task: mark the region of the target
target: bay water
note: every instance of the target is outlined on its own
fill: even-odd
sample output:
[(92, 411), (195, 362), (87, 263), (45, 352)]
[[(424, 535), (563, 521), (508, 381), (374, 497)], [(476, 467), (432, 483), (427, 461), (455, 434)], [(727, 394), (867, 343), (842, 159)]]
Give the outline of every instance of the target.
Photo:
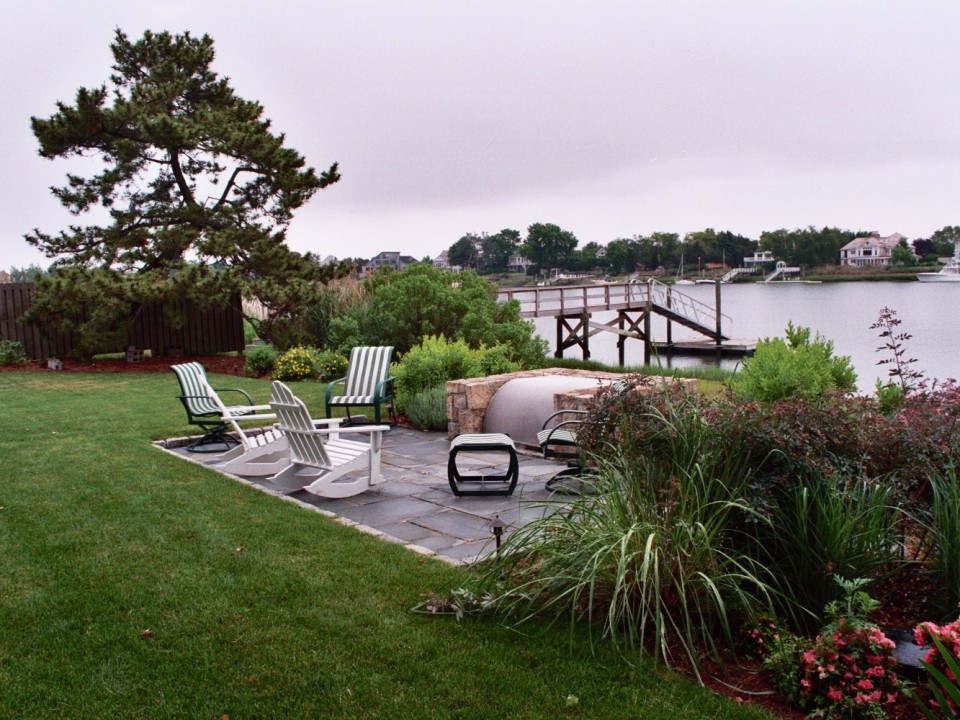
[[(960, 283), (875, 282), (813, 283), (781, 282), (721, 285), (721, 306), (724, 334), (732, 338), (755, 340), (770, 337), (783, 337), (788, 322), (808, 328), (833, 342), (836, 354), (849, 356), (858, 376), (858, 390), (871, 394), (877, 379), (887, 380), (889, 365), (878, 365), (879, 360), (892, 357), (888, 350), (878, 350), (886, 341), (879, 337), (880, 330), (871, 328), (884, 307), (894, 310), (901, 323), (896, 330), (913, 336), (902, 343), (908, 358), (917, 358), (912, 368), (923, 372), (926, 378), (944, 381), (960, 377), (960, 323), (957, 316), (960, 303)], [(602, 332), (590, 337), (591, 358), (614, 366), (618, 359), (615, 333)], [(675, 291), (714, 306), (716, 289), (711, 283), (676, 287)], [(651, 362), (678, 367), (717, 364), (715, 357), (675, 357), (662, 357)], [(551, 355), (556, 348), (556, 320), (551, 317), (534, 319), (539, 335), (548, 341)], [(626, 364), (639, 366), (643, 361), (643, 342), (629, 338), (626, 343)], [(703, 336), (674, 323), (672, 333), (674, 340), (706, 340)], [(655, 341), (666, 341), (666, 320), (654, 314), (651, 334)], [(594, 314), (591, 319), (596, 322), (608, 322), (616, 317), (616, 312)], [(726, 357), (719, 364), (733, 370), (740, 360)], [(583, 357), (579, 347), (565, 350), (565, 357)]]

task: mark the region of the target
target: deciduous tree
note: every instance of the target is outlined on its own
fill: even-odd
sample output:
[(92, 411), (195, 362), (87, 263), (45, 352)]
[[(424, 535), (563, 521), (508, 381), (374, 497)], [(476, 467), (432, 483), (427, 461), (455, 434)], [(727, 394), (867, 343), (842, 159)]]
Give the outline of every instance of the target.
[(528, 233), (523, 248), (526, 257), (543, 269), (562, 267), (565, 259), (577, 246), (578, 240), (571, 232), (564, 230), (552, 223), (535, 223), (528, 228)]

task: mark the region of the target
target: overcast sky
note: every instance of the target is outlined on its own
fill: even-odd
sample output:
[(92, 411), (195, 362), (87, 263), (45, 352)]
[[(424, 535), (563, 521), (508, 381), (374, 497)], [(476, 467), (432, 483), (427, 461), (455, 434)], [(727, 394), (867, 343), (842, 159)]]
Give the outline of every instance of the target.
[(0, 127), (5, 181), (0, 216), (2, 268), (49, 262), (21, 239), (34, 226), (52, 233), (75, 221), (49, 193), (49, 186), (62, 183), (69, 163), (39, 159), (28, 119), (53, 114), (57, 99), (72, 103), (78, 86), (94, 87), (108, 81), (112, 59), (108, 48), (117, 26), (135, 40), (146, 30), (211, 34), (216, 50), (215, 70), (229, 77), (239, 96), (262, 102), (275, 129), (319, 171), (338, 160), (343, 178), (298, 211), (288, 231), (292, 248), (324, 255), (370, 257), (383, 249), (433, 257), (464, 234), (526, 228), (534, 222), (554, 222), (588, 243), (661, 231), (682, 233), (711, 227), (757, 237), (762, 230), (827, 225), (920, 237), (960, 221), (960, 8), (958, 0), (742, 0), (606, 1), (459, 0), (115, 1), (9, 0), (4, 3)]

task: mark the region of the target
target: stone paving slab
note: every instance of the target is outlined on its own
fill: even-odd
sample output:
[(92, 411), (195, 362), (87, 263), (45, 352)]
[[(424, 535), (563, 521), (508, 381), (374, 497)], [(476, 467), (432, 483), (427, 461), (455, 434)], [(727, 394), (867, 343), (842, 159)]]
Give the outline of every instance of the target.
[[(344, 499), (324, 499), (302, 490), (290, 492), (274, 486), (262, 478), (242, 478), (227, 473), (223, 474), (269, 493), (282, 496), (305, 507), (334, 516), (342, 522), (390, 541), (402, 544), (417, 552), (455, 564), (469, 564), (493, 552), (495, 547), (489, 523), (497, 516), (506, 522), (505, 535), (549, 510), (543, 504), (558, 499), (545, 489), (545, 482), (564, 466), (523, 452), (518, 453), (520, 476), (513, 496), (455, 497), (447, 482), (448, 441), (443, 433), (418, 431), (397, 426), (385, 434), (381, 458), (383, 482), (366, 492)], [(499, 455), (462, 453), (457, 456), (458, 468), (469, 468), (470, 474), (503, 474), (507, 456), (500, 465)], [(187, 453), (184, 446), (169, 440), (166, 450), (181, 457), (217, 470), (218, 456)]]

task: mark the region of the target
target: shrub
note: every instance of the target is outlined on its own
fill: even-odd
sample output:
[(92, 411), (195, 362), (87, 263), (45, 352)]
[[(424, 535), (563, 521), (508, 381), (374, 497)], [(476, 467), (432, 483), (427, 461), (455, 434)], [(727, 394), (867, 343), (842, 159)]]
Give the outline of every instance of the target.
[(279, 358), (274, 375), (275, 379), (283, 381), (291, 381), (313, 379), (318, 378), (318, 372), (315, 366), (316, 348), (301, 346), (297, 346), (288, 350)]
[(244, 368), (245, 374), (255, 377), (262, 377), (270, 374), (276, 369), (279, 357), (277, 351), (272, 347), (268, 345), (261, 345), (252, 348), (245, 353), (246, 357)]
[(484, 376), (515, 372), (521, 369), (521, 365), (510, 359), (510, 349), (503, 345), (497, 345), (490, 347), (482, 346), (476, 352), (479, 372)]
[(540, 613), (569, 613), (571, 617), (600, 619), (604, 635), (623, 645), (637, 647), (670, 664), (681, 659), (697, 669), (704, 653), (717, 658), (722, 646), (733, 646), (731, 606), (751, 618), (770, 610), (765, 569), (738, 552), (732, 539), (749, 511), (741, 499), (751, 476), (741, 453), (715, 448), (696, 405), (681, 398), (650, 407), (646, 424), (663, 426), (661, 449), (648, 455), (627, 453), (620, 434), (610, 434), (603, 456), (594, 456), (595, 474), (583, 481), (589, 491), (558, 504), (555, 512), (547, 513), (508, 536), (501, 550), (501, 560), (489, 568), (483, 585), (500, 590), (499, 609), (521, 613), (521, 619)]
[(811, 341), (811, 329), (794, 326), (789, 322), (786, 331), (786, 341), (780, 338), (764, 339), (759, 343), (753, 356), (745, 361), (742, 368), (733, 378), (730, 385), (738, 396), (767, 403), (785, 398), (797, 396), (810, 399), (819, 397), (831, 390), (848, 392), (856, 390), (856, 377), (849, 356), (834, 356), (832, 342), (818, 335)]
[(449, 341), (444, 336), (431, 336), (424, 339), (421, 344), (410, 349), (404, 356), (394, 371), (397, 409), (406, 413), (406, 404), (417, 394), (450, 380), (473, 377), (482, 375), (478, 356), (463, 340)]
[(245, 345), (251, 345), (257, 337), (255, 328), (248, 318), (243, 318), (243, 325)]
[(15, 340), (2, 340), (0, 343), (0, 365), (8, 366), (26, 363), (28, 359), (20, 342)]
[(315, 373), (320, 381), (325, 382), (329, 382), (344, 377), (348, 363), (347, 357), (333, 350), (321, 350), (315, 352), (313, 356)]
[(776, 687), (813, 717), (832, 718), (884, 718), (883, 705), (895, 701), (899, 686), (893, 669), (897, 663), (893, 653), (895, 644), (866, 619), (879, 604), (862, 590), (863, 580), (842, 582), (843, 601), (833, 601), (824, 609), (830, 621), (811, 644), (789, 638), (764, 661), (764, 665)]
[(369, 329), (375, 335), (373, 344), (392, 344), (403, 354), (427, 337), (441, 335), (453, 339), (462, 339), (471, 347), (503, 345), (508, 348), (510, 359), (525, 366), (535, 366), (543, 360), (546, 344), (535, 334), (533, 323), (520, 319), (518, 302), (497, 303), (496, 286), (471, 271), (457, 274), (442, 273), (431, 265), (422, 263), (410, 266), (401, 272), (387, 274), (379, 278), (380, 284), (372, 291), (371, 310), (377, 321), (377, 326)]
[(405, 412), (411, 423), (420, 430), (447, 430), (446, 393), (446, 384), (442, 384), (418, 393), (407, 403)]

